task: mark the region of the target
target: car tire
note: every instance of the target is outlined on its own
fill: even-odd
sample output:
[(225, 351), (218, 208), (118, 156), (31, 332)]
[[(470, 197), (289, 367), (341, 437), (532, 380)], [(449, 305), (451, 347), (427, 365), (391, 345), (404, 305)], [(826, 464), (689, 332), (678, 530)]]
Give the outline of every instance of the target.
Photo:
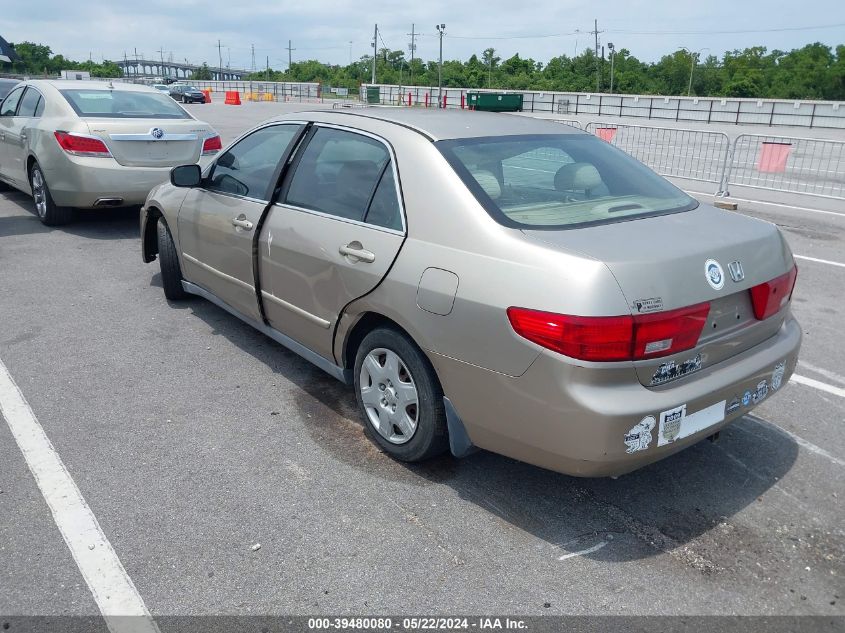
[(181, 100), (184, 105), (185, 103), (186, 105), (187, 101), (186, 97), (183, 96)]
[(442, 388), (430, 362), (417, 345), (403, 333), (394, 328), (382, 327), (367, 334), (358, 348), (354, 368), (354, 382), (357, 401), (368, 436), (383, 450), (396, 459), (407, 462), (417, 462), (440, 455), (448, 449), (448, 434)]
[(163, 291), (168, 300), (176, 301), (185, 299), (187, 295), (182, 286), (182, 274), (177, 252), (173, 239), (168, 227), (163, 218), (159, 218), (157, 225), (158, 250)]
[(30, 182), (36, 214), (42, 223), (48, 226), (58, 226), (70, 222), (73, 218), (74, 212), (72, 208), (56, 206), (51, 194), (42, 170), (37, 162), (34, 162), (30, 170)]

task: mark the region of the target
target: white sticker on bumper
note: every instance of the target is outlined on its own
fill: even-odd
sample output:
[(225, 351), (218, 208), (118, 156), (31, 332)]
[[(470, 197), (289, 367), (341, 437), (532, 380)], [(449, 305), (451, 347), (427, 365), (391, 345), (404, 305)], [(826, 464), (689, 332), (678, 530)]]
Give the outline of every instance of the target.
[(726, 401), (724, 400), (692, 414), (686, 414), (686, 405), (662, 412), (660, 416), (658, 439), (658, 446), (663, 446), (692, 435), (701, 431), (724, 420)]

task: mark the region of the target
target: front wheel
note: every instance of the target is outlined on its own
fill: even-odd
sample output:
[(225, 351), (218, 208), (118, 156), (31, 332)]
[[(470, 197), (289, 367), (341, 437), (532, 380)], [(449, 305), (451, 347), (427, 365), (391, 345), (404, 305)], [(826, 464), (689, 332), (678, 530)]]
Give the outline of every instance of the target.
[(448, 447), (448, 436), (442, 389), (432, 366), (417, 345), (403, 333), (391, 328), (378, 328), (369, 333), (362, 342), (356, 355), (354, 372), (357, 401), (369, 436), (386, 452), (396, 459), (408, 462), (422, 461), (445, 452)]
[(33, 165), (30, 171), (30, 183), (36, 212), (42, 223), (48, 226), (56, 226), (68, 223), (73, 217), (73, 209), (65, 207), (60, 207), (55, 204), (43, 173), (37, 161)]
[(182, 274), (177, 252), (171, 233), (163, 218), (159, 218), (157, 224), (157, 233), (159, 257), (163, 290), (166, 298), (173, 301), (185, 299), (187, 295), (182, 286)]

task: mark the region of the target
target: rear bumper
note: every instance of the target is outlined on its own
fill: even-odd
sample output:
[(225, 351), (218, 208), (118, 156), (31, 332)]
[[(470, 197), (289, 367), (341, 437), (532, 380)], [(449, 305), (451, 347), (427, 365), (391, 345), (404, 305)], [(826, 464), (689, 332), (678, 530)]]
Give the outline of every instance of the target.
[(153, 187), (169, 179), (170, 167), (156, 168), (129, 167), (121, 165), (112, 158), (103, 158), (63, 156), (49, 169), (45, 168), (45, 176), (56, 205), (81, 208), (94, 208), (97, 200), (105, 198), (114, 198), (122, 200), (120, 204), (112, 206), (133, 206), (143, 204), (147, 195)]
[[(471, 441), (479, 447), (549, 469), (577, 476), (608, 476), (626, 473), (671, 455), (711, 435), (776, 392), (772, 372), (783, 361), (782, 386), (795, 369), (802, 336), (799, 324), (790, 314), (776, 335), (751, 349), (728, 360), (653, 390), (641, 386), (632, 366), (594, 368), (574, 366), (552, 352), (544, 352), (521, 377), (506, 376), (435, 354), (430, 354), (446, 393), (462, 420)], [(661, 436), (661, 414), (686, 405), (686, 416), (679, 438), (664, 445)], [(744, 406), (743, 395), (756, 393), (764, 382), (766, 393), (755, 402), (753, 396)], [(651, 424), (642, 420), (652, 417), (654, 426), (646, 429), (640, 442), (632, 440)], [(738, 408), (730, 411), (729, 406), (738, 401)]]

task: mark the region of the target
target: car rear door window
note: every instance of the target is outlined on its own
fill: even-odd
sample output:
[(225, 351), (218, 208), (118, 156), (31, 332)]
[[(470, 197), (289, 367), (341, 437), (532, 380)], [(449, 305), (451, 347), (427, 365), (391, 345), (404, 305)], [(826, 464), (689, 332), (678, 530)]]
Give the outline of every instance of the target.
[(365, 219), (366, 223), (399, 231), (402, 231), (402, 214), (392, 164), (388, 163), (385, 168), (371, 201)]
[(38, 116), (39, 105), (42, 100), (41, 94), (33, 88), (28, 88), (20, 102), (17, 115), (23, 117), (34, 117)]
[(390, 162), (390, 156), (385, 145), (376, 139), (353, 132), (331, 128), (318, 128), (302, 153), (290, 182), (285, 201), (287, 204), (351, 220), (363, 221), (385, 167)]
[(12, 91), (0, 105), (0, 116), (14, 116), (19, 102), (25, 88), (21, 87)]
[(262, 128), (245, 137), (218, 158), (211, 173), (206, 189), (211, 191), (263, 200), (267, 200), (271, 187), (271, 182), (276, 174), (278, 165), (288, 146), (300, 129), (300, 124), (285, 124)]

